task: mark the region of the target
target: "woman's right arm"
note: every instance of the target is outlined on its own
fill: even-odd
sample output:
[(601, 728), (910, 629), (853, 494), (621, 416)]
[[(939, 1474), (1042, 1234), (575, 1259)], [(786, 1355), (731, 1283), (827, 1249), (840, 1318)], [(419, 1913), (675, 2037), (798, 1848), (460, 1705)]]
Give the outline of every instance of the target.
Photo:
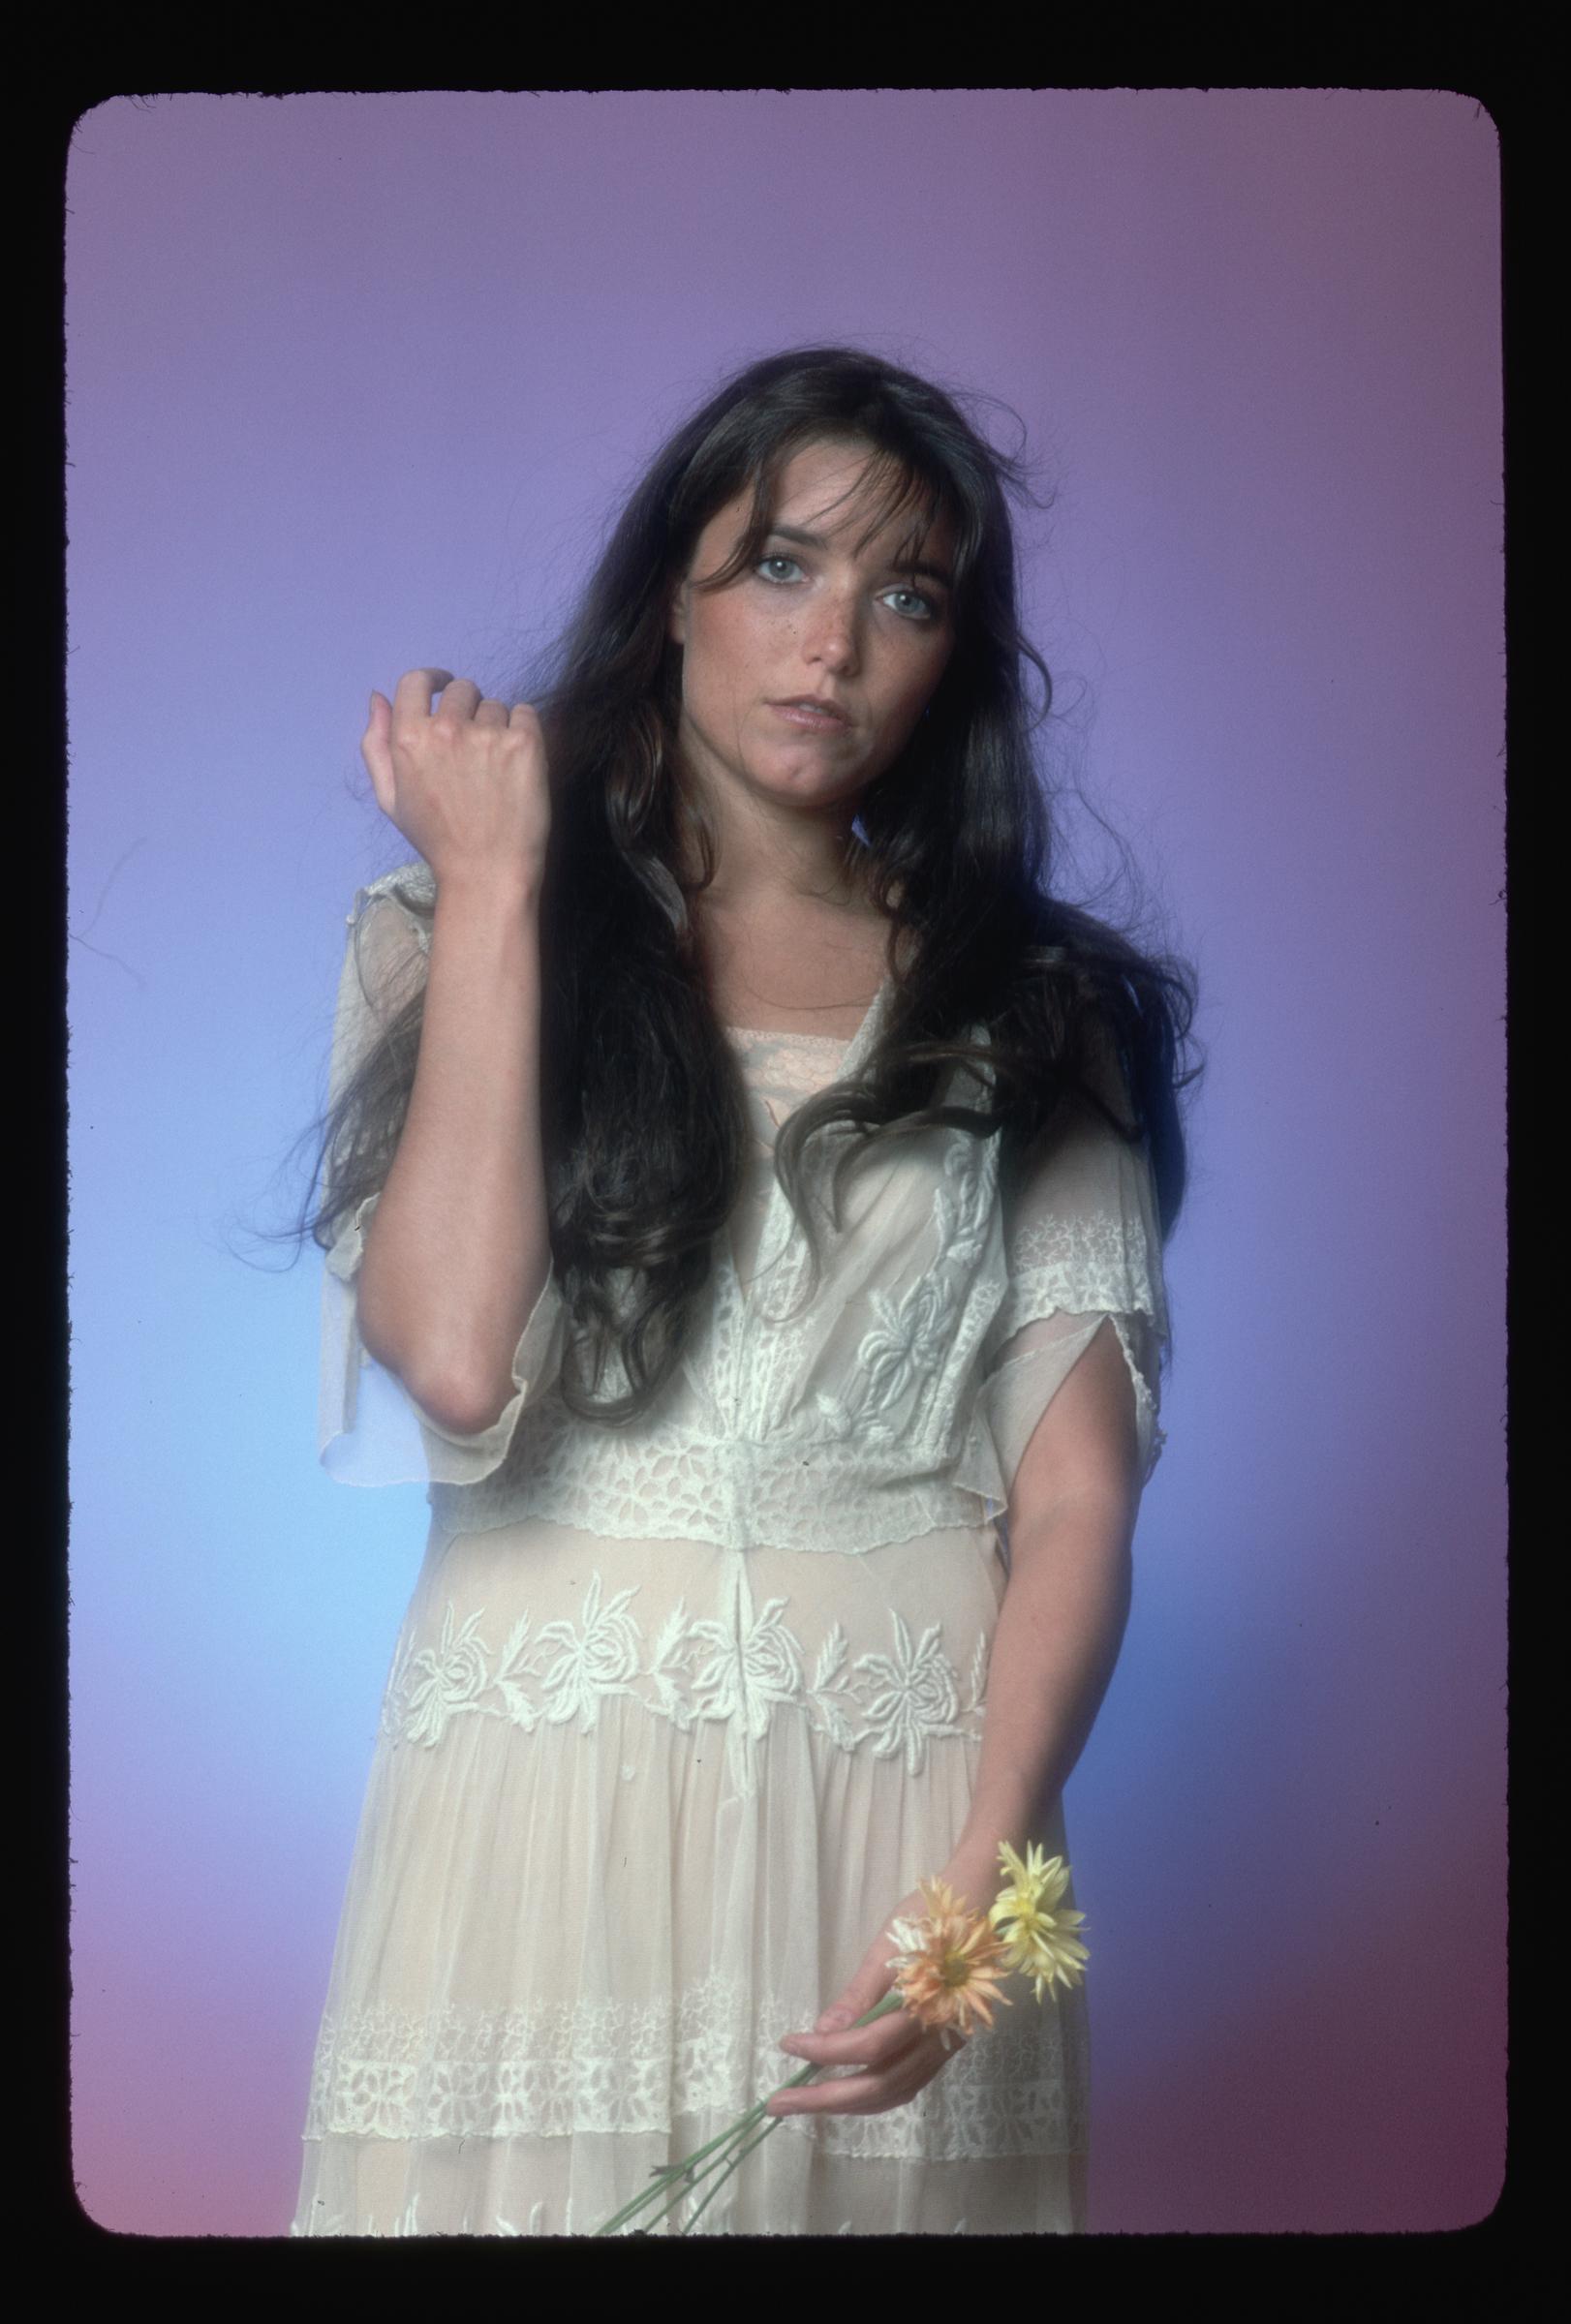
[[(511, 1359), (550, 1274), (548, 1212), (539, 1125), (539, 898), (549, 815), (543, 743), (534, 710), (480, 700), (477, 688), (439, 670), (415, 670), (401, 678), (391, 705), (376, 694), (362, 749), (381, 805), (432, 869), (437, 889), (417, 1065), (404, 1128), (366, 1236), (358, 1287), (359, 1333), (368, 1352), (401, 1379), (411, 1397), (443, 1428), (466, 1436), (490, 1427), (515, 1393)], [(443, 705), (433, 717), (428, 704), (439, 688)]]

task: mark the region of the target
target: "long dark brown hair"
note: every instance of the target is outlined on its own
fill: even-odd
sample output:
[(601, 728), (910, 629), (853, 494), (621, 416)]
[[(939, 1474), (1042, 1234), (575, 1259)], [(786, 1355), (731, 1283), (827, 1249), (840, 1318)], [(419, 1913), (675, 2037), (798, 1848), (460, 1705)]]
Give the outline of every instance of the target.
[[(1164, 1242), (1179, 1217), (1187, 1171), (1178, 1095), (1202, 1070), (1185, 1058), (1196, 1000), (1192, 969), (1052, 893), (1060, 835), (1032, 746), (1053, 701), (1049, 670), (1018, 625), (1015, 541), (1006, 494), (1032, 500), (1023, 462), (995, 448), (948, 391), (868, 352), (831, 348), (779, 353), (738, 372), (662, 446), (630, 499), (562, 636), (509, 692), (539, 709), (547, 745), (552, 815), (541, 899), (541, 1106), (553, 1262), (570, 1320), (560, 1393), (580, 1418), (623, 1425), (647, 1409), (670, 1378), (742, 1181), (750, 1134), (742, 1083), (699, 963), (692, 906), (717, 872), (717, 834), (676, 765), (682, 650), (667, 638), (668, 598), (716, 510), (751, 487), (752, 518), (725, 567), (693, 586), (722, 589), (761, 556), (778, 474), (794, 452), (816, 440), (853, 441), (873, 447), (871, 533), (897, 511), (911, 511), (913, 547), (945, 515), (953, 526), (952, 652), (941, 681), (902, 753), (861, 796), (846, 868), (900, 935), (880, 1035), (855, 1081), (827, 1087), (790, 1115), (775, 1143), (776, 1172), (808, 1240), (816, 1291), (821, 1248), (807, 1194), (809, 1143), (838, 1124), (830, 1207), (838, 1234), (844, 1171), (872, 1147), (936, 1123), (1001, 1138), (1005, 1175), (1051, 1134), (1069, 1092), (1084, 1092), (1123, 1137), (1149, 1152)], [(385, 1180), (409, 1105), (424, 1007), (421, 982), (307, 1137), (317, 1140), (313, 1190), (289, 1236), (326, 1247), (349, 1211)], [(940, 1102), (957, 1065), (979, 1069), (977, 1106)], [(1116, 1056), (1128, 1109), (1103, 1102), (1107, 1055)], [(1027, 667), (1040, 678), (1040, 709), (1027, 700)], [(411, 892), (408, 907), (428, 926), (433, 907)]]

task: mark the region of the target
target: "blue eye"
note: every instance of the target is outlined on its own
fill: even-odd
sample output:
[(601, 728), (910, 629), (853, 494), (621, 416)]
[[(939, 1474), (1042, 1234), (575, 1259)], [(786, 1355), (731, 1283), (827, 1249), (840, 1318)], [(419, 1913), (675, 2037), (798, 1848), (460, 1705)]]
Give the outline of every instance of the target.
[(918, 591), (907, 589), (900, 589), (889, 593), (890, 596), (903, 596), (912, 601), (920, 610), (919, 615), (911, 618), (930, 619), (935, 618), (938, 610), (933, 600)]
[[(884, 593), (886, 600), (900, 598), (908, 601), (907, 605), (895, 607), (902, 619), (917, 623), (929, 623), (937, 620), (941, 612), (941, 604), (921, 591), (901, 587)], [(786, 552), (770, 552), (759, 558), (754, 569), (755, 574), (775, 586), (788, 586), (803, 573), (799, 561)], [(791, 569), (786, 574), (769, 568), (785, 566)]]

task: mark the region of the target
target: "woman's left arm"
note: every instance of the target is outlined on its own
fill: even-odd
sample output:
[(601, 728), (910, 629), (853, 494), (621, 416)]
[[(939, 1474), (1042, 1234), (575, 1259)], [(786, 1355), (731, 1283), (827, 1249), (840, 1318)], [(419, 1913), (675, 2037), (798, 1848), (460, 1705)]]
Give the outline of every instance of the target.
[[(1132, 1541), (1141, 1489), (1134, 1392), (1119, 1338), (1108, 1320), (1095, 1332), (1045, 1409), (1021, 1458), (1010, 1499), (1010, 1573), (991, 1647), (981, 1753), (968, 1820), (949, 1863), (933, 1869), (973, 1911), (986, 1912), (1005, 1881), (998, 1851), (1006, 1840), (1024, 1859), (1039, 1811), (1057, 1798), (1085, 1747), (1117, 1664), (1132, 1596)], [(908, 2102), (940, 2069), (952, 2051), (902, 2009), (862, 2028), (855, 2025), (891, 1988), (892, 1920), (922, 1915), (927, 1904), (919, 1891), (897, 1904), (850, 1981), (824, 2015), (847, 2029), (792, 2034), (788, 2052), (816, 2067), (857, 2064), (863, 2073), (793, 2089), (769, 2102), (768, 2113), (880, 2112)]]
[(989, 1659), (986, 1712), (976, 1782), (957, 1858), (969, 1858), (985, 1877), (988, 1904), (1002, 1882), (997, 1872), (999, 1845), (1005, 1840), (1024, 1856), (1034, 1815), (1059, 1797), (1091, 1734), (1120, 1654), (1132, 1598), (1132, 1544), (1141, 1492), (1134, 1391), (1121, 1344), (1110, 1320), (1103, 1323), (1053, 1396), (1026, 1448), (1011, 1493), (1009, 1526), (1010, 1572)]

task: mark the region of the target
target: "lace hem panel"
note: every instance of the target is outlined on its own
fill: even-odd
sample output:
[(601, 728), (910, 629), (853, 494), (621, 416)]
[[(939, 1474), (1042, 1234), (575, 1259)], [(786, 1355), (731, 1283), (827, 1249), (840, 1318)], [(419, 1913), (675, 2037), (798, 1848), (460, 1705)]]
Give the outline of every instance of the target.
[[(489, 2011), (447, 2008), (435, 2017), (372, 2006), (322, 2021), (304, 2137), (416, 2141), (670, 2131), (685, 2117), (710, 2120), (709, 2136), (785, 2085), (799, 2068), (778, 2046), (782, 2029), (793, 2023), (790, 1996), (750, 1996), (738, 1980), (716, 1972), (678, 1995), (638, 2003), (591, 1999)], [(880, 2114), (829, 2116), (782, 2124), (837, 2156), (936, 2162), (1086, 2151), (1089, 2045), (1083, 1988), (1036, 2002), (1022, 1979), (1027, 1999), (1016, 2003), (1017, 2025), (1001, 2017), (964, 2041), (913, 2100)], [(858, 2068), (830, 2068), (820, 2080), (846, 2079)]]

